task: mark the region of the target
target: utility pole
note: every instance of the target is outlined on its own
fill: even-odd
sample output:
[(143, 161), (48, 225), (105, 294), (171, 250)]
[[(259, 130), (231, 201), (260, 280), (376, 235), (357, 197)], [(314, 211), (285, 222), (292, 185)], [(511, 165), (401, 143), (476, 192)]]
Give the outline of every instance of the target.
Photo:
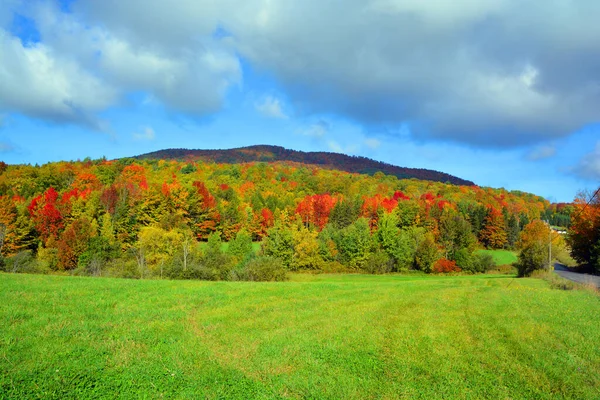
[(548, 271), (552, 271), (553, 270), (552, 265), (552, 252), (551, 248), (552, 234), (552, 229), (549, 221), (543, 221), (548, 225), (549, 231), (548, 251)]

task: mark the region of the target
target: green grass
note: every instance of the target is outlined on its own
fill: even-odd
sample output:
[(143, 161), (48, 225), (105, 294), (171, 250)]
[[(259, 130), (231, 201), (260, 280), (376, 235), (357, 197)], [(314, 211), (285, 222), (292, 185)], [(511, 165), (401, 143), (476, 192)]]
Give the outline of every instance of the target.
[(599, 297), (586, 291), (551, 290), (547, 282), (537, 279), (515, 279), (501, 275), (440, 277), (434, 276), (294, 275), (288, 283), (262, 283), (165, 281), (0, 274), (0, 398), (241, 398), (309, 398), (322, 399), (415, 398), (549, 398), (598, 398), (600, 383), (600, 305)]
[(476, 252), (483, 254), (490, 254), (493, 258), (497, 266), (504, 265), (510, 265), (518, 260), (516, 252), (507, 250), (487, 250), (483, 249)]

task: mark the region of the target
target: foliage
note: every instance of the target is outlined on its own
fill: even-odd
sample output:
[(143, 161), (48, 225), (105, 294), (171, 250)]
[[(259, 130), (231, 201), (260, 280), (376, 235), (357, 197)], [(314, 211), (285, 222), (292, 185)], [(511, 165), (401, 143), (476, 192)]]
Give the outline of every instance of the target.
[[(591, 193), (580, 193), (575, 200), (573, 212), (573, 217), (567, 237), (567, 242), (571, 249), (571, 256), (582, 265), (593, 271), (600, 272), (600, 195), (596, 192), (596, 196), (592, 198)], [(588, 205), (588, 198), (590, 200)]]
[(457, 266), (455, 261), (446, 259), (444, 258), (439, 258), (434, 264), (432, 268), (432, 272), (437, 273), (461, 272), (461, 268)]
[(516, 265), (519, 272), (519, 276), (530, 276), (533, 271), (540, 269), (548, 268), (552, 260), (549, 259), (550, 255), (550, 251), (555, 255), (564, 246), (562, 238), (558, 234), (554, 233), (551, 229), (545, 222), (538, 220), (534, 220), (527, 225), (521, 234), (520, 240), (521, 244), (521, 250), (519, 254), (519, 259)]
[(422, 241), (418, 245), (415, 254), (415, 268), (425, 272), (431, 272), (434, 264), (439, 258), (439, 251), (435, 242), (432, 234), (428, 233), (424, 237)]
[(363, 268), (365, 272), (372, 274), (382, 274), (391, 272), (393, 270), (394, 262), (386, 252), (382, 251), (377, 251), (370, 254), (366, 260)]
[(503, 215), (501, 211), (495, 208), (491, 207), (488, 212), (483, 222), (483, 227), (479, 234), (480, 240), (485, 247), (493, 249), (499, 249), (508, 244), (508, 237), (506, 231), (506, 223)]
[[(47, 269), (75, 274), (122, 276), (141, 278), (228, 279), (233, 268), (242, 267), (254, 256), (249, 249), (261, 242), (262, 254), (279, 258), (289, 270), (364, 270), (369, 259), (376, 265), (386, 254), (391, 272), (418, 269), (429, 272), (436, 260), (442, 256), (466, 270), (474, 271), (472, 252), (478, 246), (511, 247), (524, 222), (536, 220), (542, 215), (562, 215), (568, 208), (555, 206), (534, 195), (503, 190), (399, 178), (381, 173), (362, 175), (290, 162), (248, 162), (237, 166), (188, 158), (183, 161), (146, 159), (98, 160), (51, 163), (42, 166), (7, 165), (0, 177), (0, 254), (9, 257), (29, 250), (38, 263)], [(200, 255), (199, 246), (216, 240), (218, 234), (220, 242), (229, 244), (229, 250)]]
[(266, 281), (283, 281), (287, 280), (287, 271), (280, 259), (269, 256), (261, 256), (254, 258), (244, 265), (243, 268), (238, 268), (231, 271), (231, 280), (238, 281), (253, 281), (257, 282)]

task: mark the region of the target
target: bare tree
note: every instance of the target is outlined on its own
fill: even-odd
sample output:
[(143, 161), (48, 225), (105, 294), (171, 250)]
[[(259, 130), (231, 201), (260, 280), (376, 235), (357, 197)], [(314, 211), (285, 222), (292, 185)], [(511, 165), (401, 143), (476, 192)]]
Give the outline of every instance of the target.
[(3, 246), (7, 231), (7, 228), (5, 224), (0, 223), (0, 255), (2, 254), (2, 250)]
[(145, 252), (143, 247), (141, 246), (133, 246), (132, 250), (136, 259), (140, 273), (140, 277), (144, 279), (144, 273), (146, 266)]
[(183, 270), (186, 271), (187, 269), (187, 263), (189, 254), (191, 250), (191, 241), (189, 236), (185, 234), (183, 241), (182, 240), (183, 260)]

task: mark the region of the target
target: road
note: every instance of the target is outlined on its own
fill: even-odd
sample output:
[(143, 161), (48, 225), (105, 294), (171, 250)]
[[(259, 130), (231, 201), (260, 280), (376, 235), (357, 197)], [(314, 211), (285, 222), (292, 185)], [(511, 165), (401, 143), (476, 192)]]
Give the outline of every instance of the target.
[(573, 272), (568, 270), (565, 266), (559, 263), (554, 263), (554, 269), (555, 273), (562, 277), (575, 282), (585, 284), (589, 283), (594, 285), (598, 288), (600, 288), (600, 276), (593, 275)]

